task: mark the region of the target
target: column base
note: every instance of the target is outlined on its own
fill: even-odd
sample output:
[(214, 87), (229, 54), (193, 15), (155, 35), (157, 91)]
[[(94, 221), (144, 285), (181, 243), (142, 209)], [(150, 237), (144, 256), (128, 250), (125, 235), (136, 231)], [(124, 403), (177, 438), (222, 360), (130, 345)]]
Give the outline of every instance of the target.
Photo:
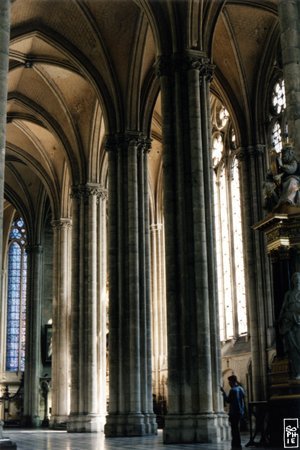
[(156, 419), (154, 414), (109, 414), (107, 417), (107, 421), (105, 425), (104, 431), (106, 437), (114, 437), (137, 436), (141, 436), (153, 434), (157, 434), (157, 428)]
[(152, 413), (153, 414), (144, 414), (145, 427), (145, 431), (147, 435), (150, 435), (157, 434), (157, 430), (158, 426), (157, 427), (156, 415)]
[(217, 413), (217, 421), (218, 425), (217, 425), (220, 429), (221, 442), (222, 441), (227, 441), (231, 439), (231, 430), (229, 424), (229, 418), (228, 414), (224, 412), (219, 412), (221, 413)]
[(33, 416), (35, 417), (29, 416), (23, 416), (23, 417), (21, 421), (21, 425), (22, 427), (35, 428), (40, 428), (42, 423), (42, 419), (38, 416)]
[(17, 445), (8, 438), (0, 438), (0, 449), (3, 450), (15, 450), (17, 449)]
[(163, 440), (164, 444), (183, 443), (217, 443), (221, 442), (222, 437), (221, 435), (220, 420), (217, 414), (209, 413), (204, 414), (184, 414), (180, 415), (174, 414), (167, 414), (165, 418), (165, 427), (163, 431)]
[(104, 416), (89, 414), (79, 414), (77, 415), (70, 415), (68, 419), (67, 426), (67, 431), (71, 433), (72, 432), (77, 433), (75, 432), (85, 433), (83, 432), (90, 433), (96, 433), (103, 432), (104, 428)]
[(49, 425), (51, 429), (60, 430), (66, 430), (67, 428), (67, 423), (69, 419), (70, 418), (66, 415), (62, 415), (62, 416), (57, 415), (55, 416), (51, 416)]

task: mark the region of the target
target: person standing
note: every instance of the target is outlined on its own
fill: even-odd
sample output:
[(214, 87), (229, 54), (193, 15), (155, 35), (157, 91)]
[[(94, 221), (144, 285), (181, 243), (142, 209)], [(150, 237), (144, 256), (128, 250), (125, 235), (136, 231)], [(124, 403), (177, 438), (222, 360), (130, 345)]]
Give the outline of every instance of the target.
[(228, 377), (229, 384), (231, 388), (228, 395), (227, 395), (222, 386), (221, 391), (226, 402), (229, 403), (229, 420), (231, 427), (232, 436), (232, 440), (231, 444), (232, 446), (232, 450), (239, 450), (243, 447), (241, 446), (240, 427), (240, 423), (241, 419), (244, 415), (245, 410), (244, 401), (245, 396), (243, 388), (239, 384), (236, 375), (232, 375)]

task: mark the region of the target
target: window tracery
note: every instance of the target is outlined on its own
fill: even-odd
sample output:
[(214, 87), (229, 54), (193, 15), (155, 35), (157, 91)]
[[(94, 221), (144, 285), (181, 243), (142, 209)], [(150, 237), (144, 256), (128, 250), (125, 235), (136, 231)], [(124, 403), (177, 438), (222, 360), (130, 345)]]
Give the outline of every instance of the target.
[(242, 233), (241, 206), (238, 164), (236, 157), (236, 135), (228, 111), (216, 97), (212, 96), (212, 156), (214, 172), (214, 188), (215, 214), (216, 218), (215, 223), (217, 258), (218, 290), (220, 321), (220, 335), (222, 341), (247, 333), (247, 315), (243, 248)]
[(287, 136), (288, 132), (286, 122), (286, 101), (284, 79), (278, 79), (275, 83), (272, 90), (271, 94), (270, 103), (270, 125), (271, 123), (270, 132), (270, 143), (272, 148), (278, 153), (282, 150), (283, 144)]

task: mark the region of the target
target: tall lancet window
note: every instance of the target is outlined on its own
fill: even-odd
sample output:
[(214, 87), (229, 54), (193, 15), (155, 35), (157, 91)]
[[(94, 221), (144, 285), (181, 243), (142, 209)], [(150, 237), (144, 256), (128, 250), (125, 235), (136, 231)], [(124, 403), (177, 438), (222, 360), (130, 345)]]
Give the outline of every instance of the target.
[(219, 308), (220, 316), (220, 334), (222, 342), (228, 339), (236, 338), (241, 335), (247, 333), (247, 317), (244, 264), (242, 232), (240, 187), (238, 166), (236, 156), (235, 135), (229, 113), (216, 97), (212, 96), (212, 120), (213, 126), (212, 147), (212, 156), (214, 172), (214, 193), (216, 220), (215, 222), (216, 240)]
[(7, 326), (6, 349), (6, 371), (24, 371), (25, 365), (26, 309), (27, 266), (27, 255), (25, 251), (25, 247), (27, 243), (27, 234), (23, 218), (18, 218), (13, 222), (9, 236), (7, 272), (8, 273), (7, 290)]

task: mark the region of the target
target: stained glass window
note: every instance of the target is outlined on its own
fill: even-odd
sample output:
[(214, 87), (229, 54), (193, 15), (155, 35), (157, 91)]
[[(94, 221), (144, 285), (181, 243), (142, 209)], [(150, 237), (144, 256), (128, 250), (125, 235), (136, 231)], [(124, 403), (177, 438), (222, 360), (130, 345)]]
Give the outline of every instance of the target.
[(26, 327), (26, 291), (27, 269), (27, 256), (25, 251), (25, 247), (27, 240), (25, 225), (22, 218), (17, 218), (12, 225), (9, 237), (8, 260), (8, 265), (7, 269), (8, 277), (7, 306), (7, 330), (6, 353), (6, 371), (24, 371), (25, 365), (25, 349)]
[(272, 94), (272, 105), (274, 109), (275, 114), (279, 115), (286, 107), (285, 87), (283, 78), (275, 83)]
[(245, 282), (244, 259), (243, 251), (242, 228), (241, 205), (239, 176), (237, 159), (235, 158), (233, 163), (231, 187), (232, 203), (232, 214), (234, 253), (234, 262), (236, 274), (235, 279), (235, 292), (237, 307), (238, 329), (238, 334), (243, 334), (247, 332), (247, 318), (246, 299)]
[(272, 131), (272, 147), (277, 151), (275, 152), (280, 152), (282, 148), (282, 136), (281, 127), (279, 121), (276, 121), (273, 126)]
[(286, 106), (285, 87), (283, 79), (279, 79), (275, 84), (272, 91), (271, 98), (271, 106), (270, 110), (271, 114), (271, 135), (270, 137), (271, 141), (270, 143), (272, 148), (278, 153), (282, 150), (283, 142), (287, 138), (288, 132), (285, 114)]

